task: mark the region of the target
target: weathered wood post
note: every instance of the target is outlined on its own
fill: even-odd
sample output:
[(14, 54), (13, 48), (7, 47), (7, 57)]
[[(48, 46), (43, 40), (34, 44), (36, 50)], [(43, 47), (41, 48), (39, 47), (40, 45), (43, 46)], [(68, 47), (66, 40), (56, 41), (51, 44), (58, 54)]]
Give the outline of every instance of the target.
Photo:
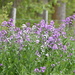
[(48, 22), (48, 10), (43, 10), (43, 19), (44, 19), (47, 24)]
[(16, 7), (12, 8), (12, 15), (13, 23), (15, 26), (16, 20), (16, 8), (14, 8)]
[(9, 15), (9, 17), (13, 19), (13, 23), (15, 26), (16, 21), (16, 17), (17, 7), (16, 9), (17, 5), (17, 0), (15, 0), (13, 3), (11, 11)]

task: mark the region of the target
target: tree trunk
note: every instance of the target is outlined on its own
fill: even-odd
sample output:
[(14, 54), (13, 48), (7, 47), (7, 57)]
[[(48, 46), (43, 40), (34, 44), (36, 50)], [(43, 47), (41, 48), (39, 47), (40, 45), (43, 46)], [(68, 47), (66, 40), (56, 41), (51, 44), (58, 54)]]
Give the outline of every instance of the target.
[(59, 24), (60, 23), (61, 25), (62, 21), (63, 20), (64, 20), (66, 16), (66, 3), (62, 2), (63, 1), (59, 1), (57, 2), (61, 5), (60, 6), (56, 5), (54, 6), (55, 12), (52, 16), (52, 18), (53, 20), (57, 20)]

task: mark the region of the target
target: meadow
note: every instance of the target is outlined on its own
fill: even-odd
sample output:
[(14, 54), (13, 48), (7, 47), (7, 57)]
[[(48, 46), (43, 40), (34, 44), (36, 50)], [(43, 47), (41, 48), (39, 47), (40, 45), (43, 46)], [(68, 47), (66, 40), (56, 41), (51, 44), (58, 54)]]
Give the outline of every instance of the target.
[[(32, 27), (28, 25), (24, 24), (23, 24), (21, 28), (17, 27), (13, 24), (13, 20), (11, 19), (8, 21), (6, 21), (2, 22), (0, 30), (0, 75), (75, 75), (75, 37), (71, 34), (75, 34), (73, 31), (72, 31), (67, 30), (66, 26), (72, 23), (73, 20), (75, 20), (75, 15), (72, 16), (68, 17), (63, 21), (63, 23), (57, 28), (56, 29), (55, 24), (53, 20), (48, 24), (47, 25), (43, 19), (40, 23), (39, 23), (32, 26)], [(5, 28), (7, 29), (2, 29)]]

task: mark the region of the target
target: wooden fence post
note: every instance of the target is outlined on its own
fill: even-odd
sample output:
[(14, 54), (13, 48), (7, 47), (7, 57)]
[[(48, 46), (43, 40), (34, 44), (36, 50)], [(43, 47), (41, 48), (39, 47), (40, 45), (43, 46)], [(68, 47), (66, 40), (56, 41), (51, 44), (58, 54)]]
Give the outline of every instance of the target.
[(13, 23), (15, 26), (16, 20), (16, 9), (15, 6), (12, 10), (12, 15)]

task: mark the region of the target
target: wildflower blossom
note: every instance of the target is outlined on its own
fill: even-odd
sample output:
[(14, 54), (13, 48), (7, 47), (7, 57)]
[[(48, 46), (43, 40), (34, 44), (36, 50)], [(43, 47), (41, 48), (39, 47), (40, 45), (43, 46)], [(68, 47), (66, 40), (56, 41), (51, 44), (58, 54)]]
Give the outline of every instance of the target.
[(52, 48), (52, 49), (56, 50), (54, 49), (58, 49), (58, 47), (55, 43)]
[(36, 69), (35, 67), (34, 72), (40, 72), (40, 71), (37, 67)]
[(37, 40), (36, 39), (36, 43), (39, 43), (41, 41)]
[(34, 72), (45, 72), (46, 68), (47, 67), (40, 67), (40, 69), (36, 68), (35, 67)]
[(3, 64), (0, 64), (1, 67)]

